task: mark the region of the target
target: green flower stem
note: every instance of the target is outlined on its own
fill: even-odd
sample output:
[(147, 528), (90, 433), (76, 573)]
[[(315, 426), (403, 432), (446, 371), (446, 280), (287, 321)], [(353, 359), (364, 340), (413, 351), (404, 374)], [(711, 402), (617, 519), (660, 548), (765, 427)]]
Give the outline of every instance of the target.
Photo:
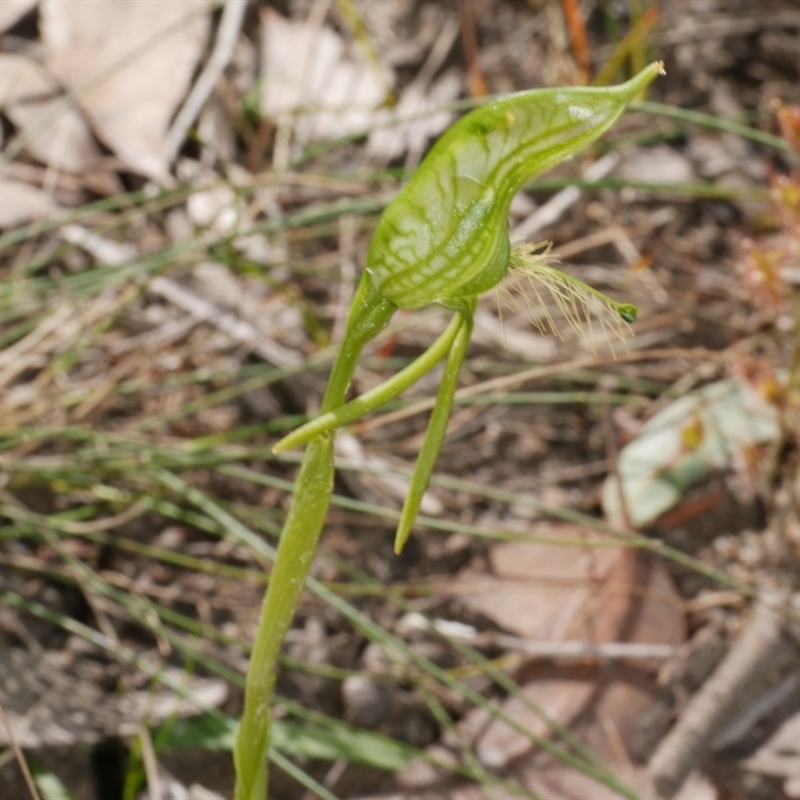
[[(445, 435), (460, 371), (467, 350), (478, 296), (498, 285), (512, 262), (506, 215), (513, 196), (528, 179), (581, 150), (609, 128), (633, 98), (664, 69), (658, 61), (621, 86), (606, 88), (586, 87), (534, 90), (497, 99), (457, 121), (434, 145), (426, 159), (382, 215), (370, 245), (365, 269), (352, 302), (343, 339), (321, 405), (320, 418), (279, 442), (276, 451), (308, 441), (264, 601), (246, 685), (245, 705), (234, 751), (237, 775), (235, 800), (263, 800), (267, 793), (271, 695), (276, 679), (276, 663), (282, 641), (292, 621), (326, 517), (334, 480), (333, 429), (358, 418), (403, 391), (447, 355), (443, 376), (401, 516), (394, 547), (398, 553), (408, 539)], [(434, 345), (401, 373), (347, 406), (345, 400), (362, 347), (384, 327), (396, 308), (416, 309), (435, 303), (455, 311), (457, 315)], [(601, 301), (626, 323), (635, 320), (635, 306), (617, 303), (523, 254), (516, 267), (543, 281), (571, 323), (579, 329), (583, 318), (590, 323), (588, 296)]]
[(457, 313), (456, 320), (460, 323), (452, 347), (448, 355), (443, 374), (422, 447), (417, 459), (397, 530), (394, 548), (396, 553), (400, 553), (409, 537), (418, 513), (424, 493), (428, 485), (438, 454), (445, 436), (460, 372), (473, 327), (473, 313), (476, 303), (474, 298), (468, 309)]
[(267, 765), (271, 720), (270, 703), (276, 677), (275, 667), (284, 636), (293, 618), (328, 508), (334, 478), (333, 437), (326, 436), (313, 440), (307, 448), (296, 483), (293, 502), (281, 538), (277, 556), (264, 601), (247, 677), (244, 708), (234, 751), (237, 778), (235, 800), (259, 800), (266, 797), (268, 776)]
[(434, 343), (418, 358), (394, 376), (349, 402), (315, 418), (289, 434), (274, 445), (273, 452), (277, 454), (295, 446), (306, 443), (315, 437), (350, 423), (371, 412), (393, 399), (412, 385), (435, 366), (448, 352), (463, 323), (460, 315), (457, 315)]
[[(270, 701), (276, 678), (276, 664), (283, 638), (293, 619), (324, 523), (331, 497), (334, 475), (333, 436), (326, 434), (312, 440), (307, 447), (295, 485), (295, 493), (282, 533), (275, 562), (263, 604), (246, 683), (244, 708), (234, 750), (237, 779), (234, 800), (259, 800), (266, 797), (268, 785), (268, 754), (270, 734)], [(386, 323), (395, 309), (392, 304), (378, 297), (368, 281), (361, 280), (352, 304), (345, 336), (332, 370), (321, 406), (322, 413), (343, 404), (363, 345), (376, 335)]]

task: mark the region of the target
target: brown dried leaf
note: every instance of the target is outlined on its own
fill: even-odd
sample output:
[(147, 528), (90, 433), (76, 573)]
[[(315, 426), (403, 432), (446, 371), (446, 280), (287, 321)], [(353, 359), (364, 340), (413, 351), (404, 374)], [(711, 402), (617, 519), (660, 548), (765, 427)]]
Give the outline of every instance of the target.
[[(547, 717), (566, 727), (581, 713), (592, 696), (594, 689), (590, 681), (581, 681), (566, 678), (562, 679), (548, 679), (531, 682), (522, 688), (523, 698), (511, 697), (502, 705), (503, 712), (534, 736), (545, 737), (551, 733), (550, 727), (540, 714), (536, 713), (529, 703), (541, 709)], [(492, 721), (476, 744), (476, 753), (482, 764), (491, 769), (506, 769), (511, 762), (530, 753), (533, 747), (529, 738), (502, 722)]]
[[(481, 583), (482, 591), (461, 597), (471, 608), (521, 636), (531, 639), (559, 640), (576, 639), (593, 643), (618, 641), (678, 645), (686, 639), (679, 598), (662, 563), (629, 548), (566, 546), (570, 543), (601, 544), (602, 538), (572, 525), (554, 525), (539, 532), (565, 541), (563, 546), (512, 541), (494, 546), (488, 555), (494, 578)], [(657, 702), (648, 689), (637, 681), (638, 674), (609, 676), (592, 664), (545, 675), (522, 686), (523, 698), (509, 697), (502, 705), (504, 713), (537, 736), (549, 735), (551, 726), (530, 706), (531, 701), (560, 726), (569, 727), (592, 703), (593, 715), (582, 725), (584, 737), (608, 759), (616, 755), (615, 746), (631, 754), (636, 748), (642, 718)], [(512, 761), (523, 759), (534, 751), (530, 739), (501, 721), (491, 720), (477, 740), (476, 751), (483, 764), (491, 768), (507, 768)], [(474, 581), (474, 575), (461, 573), (460, 582)]]
[(37, 5), (38, 0), (7, 0), (0, 4), (0, 32), (6, 31), (14, 25), (33, 8)]
[[(604, 638), (597, 638), (594, 624), (587, 614), (591, 599), (598, 591), (605, 595), (604, 582), (617, 563), (622, 552), (619, 548), (592, 547), (600, 541), (599, 537), (578, 527), (564, 525), (539, 529), (543, 535), (563, 537), (564, 546), (522, 542), (509, 542), (494, 546), (488, 554), (494, 579), (481, 579), (479, 591), (463, 595), (462, 599), (475, 611), (488, 617), (504, 628), (520, 636), (535, 640), (559, 640), (585, 637), (594, 642), (614, 640), (614, 633)], [(476, 576), (463, 572), (459, 577), (461, 583), (473, 583)]]
[(99, 137), (133, 170), (161, 182), (169, 182), (168, 165), (164, 148), (170, 121), (186, 92), (209, 34), (208, 0), (165, 0), (155, 3), (144, 0), (118, 0), (114, 2), (66, 3), (55, 0), (43, 0), (41, 8), (41, 30), (48, 66), (66, 86), (80, 93), (78, 102)]
[(0, 229), (12, 228), (49, 217), (58, 212), (59, 208), (50, 195), (39, 189), (24, 183), (4, 180), (0, 180)]
[[(450, 125), (455, 115), (451, 111), (440, 110), (459, 97), (462, 86), (461, 75), (452, 70), (447, 72), (428, 89), (424, 91), (415, 83), (410, 84), (403, 92), (395, 109), (378, 111), (375, 120), (376, 126), (368, 138), (367, 154), (379, 160), (387, 162), (398, 157), (407, 151), (421, 155), (430, 140), (440, 134)], [(403, 119), (409, 120), (400, 124), (392, 122)]]
[[(783, 723), (775, 733), (750, 757), (742, 765), (751, 771), (784, 779), (784, 791), (790, 797), (800, 797), (800, 714), (795, 714)], [(795, 680), (794, 692), (797, 692)]]
[[(576, 800), (576, 798), (596, 800), (619, 800), (620, 794), (600, 784), (576, 770), (560, 763), (549, 768), (531, 768), (525, 782), (528, 789), (549, 800)], [(693, 773), (674, 800), (717, 800), (718, 795), (716, 789), (710, 781), (699, 773)], [(639, 797), (648, 799), (658, 797), (654, 788), (650, 785), (644, 770), (640, 768), (629, 768), (622, 777), (628, 785), (636, 788)]]
[(373, 110), (384, 102), (391, 81), (372, 64), (366, 62), (356, 47), (350, 55), (342, 38), (328, 27), (317, 28), (307, 23), (289, 21), (269, 7), (261, 13), (263, 78), (261, 101), (261, 112), (274, 119), (289, 114), (298, 114), (295, 131), (301, 140), (334, 138), (364, 130), (370, 126)]
[(84, 120), (75, 109), (65, 109), (58, 111), (56, 107), (61, 100), (60, 88), (57, 82), (44, 68), (23, 54), (0, 54), (0, 99), (4, 112), (19, 130), (28, 137), (27, 149), (38, 160), (53, 167), (77, 174), (93, 164), (100, 156), (100, 152)]

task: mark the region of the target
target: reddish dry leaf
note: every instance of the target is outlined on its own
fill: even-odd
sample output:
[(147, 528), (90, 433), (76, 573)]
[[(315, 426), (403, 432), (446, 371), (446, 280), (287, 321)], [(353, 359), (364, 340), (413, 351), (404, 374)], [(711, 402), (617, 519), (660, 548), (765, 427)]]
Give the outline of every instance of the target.
[[(599, 667), (561, 669), (564, 678), (535, 680), (523, 686), (523, 695), (542, 709), (548, 717), (563, 727), (568, 727), (591, 706), (591, 716), (581, 725), (581, 739), (611, 764), (622, 751), (628, 756), (636, 751), (642, 731), (640, 724), (657, 701), (640, 679), (649, 677), (630, 670), (617, 675), (604, 673)], [(601, 642), (619, 638), (629, 642), (678, 645), (684, 641), (685, 633), (679, 598), (663, 565), (655, 561), (642, 577), (626, 563), (636, 557), (634, 551), (623, 550), (616, 568), (608, 577), (617, 584), (615, 595), (596, 608), (587, 603), (573, 620), (580, 627), (590, 620)], [(530, 739), (502, 722), (493, 720), (479, 739), (476, 750), (483, 763), (494, 768), (503, 767), (533, 751)], [(549, 725), (522, 700), (511, 696), (503, 704), (503, 711), (530, 732), (543, 737), (551, 732)], [(623, 591), (627, 579), (627, 594)]]
[(494, 579), (481, 577), (477, 584), (475, 575), (463, 571), (457, 581), (466, 587), (473, 584), (480, 590), (462, 595), (462, 600), (474, 610), (488, 617), (510, 632), (532, 640), (557, 640), (587, 638), (593, 642), (612, 641), (615, 635), (597, 638), (595, 621), (587, 610), (598, 591), (605, 597), (611, 588), (604, 583), (616, 565), (623, 551), (618, 548), (590, 546), (601, 542), (600, 537), (575, 526), (564, 525), (539, 529), (542, 535), (564, 538), (564, 546), (521, 542), (502, 543), (492, 548), (489, 557)]
[[(592, 696), (594, 688), (591, 682), (566, 678), (533, 681), (522, 688), (523, 698), (511, 697), (502, 704), (502, 711), (533, 736), (544, 737), (551, 733), (550, 725), (531, 706), (537, 707), (549, 718), (566, 727), (582, 712)], [(492, 721), (476, 745), (476, 754), (485, 767), (495, 770), (505, 770), (511, 763), (531, 753), (533, 747), (531, 740), (503, 722)]]
[[(678, 645), (686, 639), (679, 598), (662, 563), (632, 549), (611, 547), (576, 547), (514, 542), (493, 546), (488, 557), (495, 577), (481, 582), (481, 591), (461, 597), (472, 609), (496, 621), (502, 627), (528, 639), (579, 640), (597, 643), (616, 641)], [(610, 675), (594, 665), (551, 670), (522, 686), (523, 698), (509, 697), (502, 710), (525, 729), (541, 737), (550, 733), (550, 725), (525, 701), (531, 701), (560, 726), (568, 727), (592, 705), (592, 714), (583, 725), (583, 737), (607, 759), (635, 751), (640, 721), (655, 702), (646, 684), (637, 681), (637, 673)], [(492, 719), (477, 738), (476, 752), (483, 763), (492, 768), (504, 768), (534, 752), (530, 739), (504, 723)], [(576, 526), (562, 525), (536, 531), (571, 543), (598, 544), (603, 539)], [(474, 582), (474, 576), (463, 572), (458, 581)], [(478, 727), (467, 715), (465, 729)]]

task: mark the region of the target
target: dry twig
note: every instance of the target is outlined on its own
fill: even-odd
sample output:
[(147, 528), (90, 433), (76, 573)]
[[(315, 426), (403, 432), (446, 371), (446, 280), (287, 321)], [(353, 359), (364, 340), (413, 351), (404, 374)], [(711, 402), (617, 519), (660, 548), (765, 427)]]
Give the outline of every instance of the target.
[(762, 595), (756, 603), (751, 620), (714, 673), (689, 703), (677, 723), (664, 739), (650, 760), (648, 770), (660, 795), (665, 798), (673, 798), (690, 772), (706, 758), (734, 706), (754, 683), (770, 666), (783, 641), (784, 631), (783, 619), (778, 609), (786, 597), (773, 593)]
[(10, 722), (1, 704), (0, 706), (0, 718), (6, 730), (10, 745), (18, 763), (28, 789), (33, 800), (41, 800), (23, 752), (18, 743)]
[(167, 137), (165, 149), (167, 162), (172, 162), (177, 154), (185, 137), (187, 129), (193, 124), (211, 93), (218, 79), (233, 57), (234, 49), (246, 10), (247, 0), (226, 0), (213, 52), (208, 62), (174, 121)]

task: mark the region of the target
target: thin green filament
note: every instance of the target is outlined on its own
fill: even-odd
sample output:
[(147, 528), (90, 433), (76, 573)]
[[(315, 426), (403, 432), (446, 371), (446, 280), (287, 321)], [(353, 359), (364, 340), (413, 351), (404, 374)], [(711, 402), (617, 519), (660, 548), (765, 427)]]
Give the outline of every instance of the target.
[[(637, 320), (638, 308), (631, 303), (620, 303), (592, 286), (552, 265), (558, 259), (551, 251), (551, 243), (525, 244), (514, 246), (511, 255), (508, 279), (497, 290), (498, 296), (516, 309), (526, 311), (534, 325), (543, 333), (550, 332), (563, 339), (560, 322), (564, 320), (577, 336), (590, 339), (596, 325), (600, 327), (613, 351), (613, 339), (625, 340), (630, 334), (629, 325)], [(562, 319), (557, 319), (550, 311), (551, 304), (555, 304)]]

